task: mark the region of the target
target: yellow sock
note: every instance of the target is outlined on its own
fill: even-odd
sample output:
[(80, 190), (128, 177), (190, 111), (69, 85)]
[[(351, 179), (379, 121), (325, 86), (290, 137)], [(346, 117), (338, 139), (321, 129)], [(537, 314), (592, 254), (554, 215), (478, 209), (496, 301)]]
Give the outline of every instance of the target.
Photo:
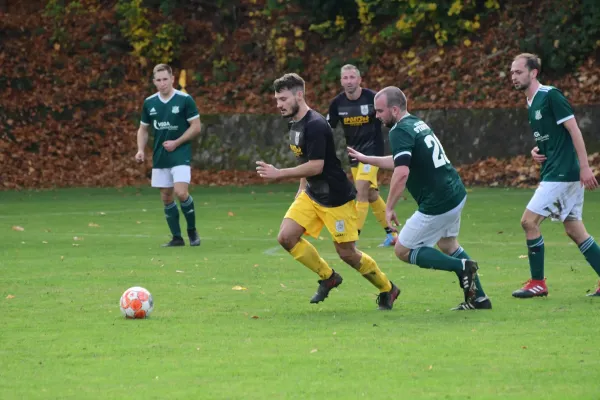
[[(383, 200), (380, 195), (376, 201), (370, 203), (370, 206), (374, 215), (379, 223), (386, 231), (386, 233), (390, 233), (387, 225), (385, 212), (386, 204), (384, 200)], [(392, 233), (396, 236), (397, 234), (394, 232)]]
[(322, 259), (313, 245), (303, 238), (301, 238), (297, 244), (290, 250), (290, 254), (298, 261), (314, 272), (318, 274), (321, 279), (327, 279), (332, 276), (333, 271), (323, 259)]
[[(369, 203), (367, 202), (363, 202), (358, 201), (356, 202), (357, 218), (357, 227), (359, 231), (363, 229), (368, 212), (369, 208)], [(385, 210), (384, 208), (384, 212), (385, 214)], [(384, 218), (385, 220), (385, 215)]]
[(376, 262), (366, 253), (362, 252), (362, 255), (358, 271), (364, 278), (368, 280), (376, 287), (382, 292), (387, 292), (392, 289), (392, 285), (390, 281), (387, 277), (379, 268)]

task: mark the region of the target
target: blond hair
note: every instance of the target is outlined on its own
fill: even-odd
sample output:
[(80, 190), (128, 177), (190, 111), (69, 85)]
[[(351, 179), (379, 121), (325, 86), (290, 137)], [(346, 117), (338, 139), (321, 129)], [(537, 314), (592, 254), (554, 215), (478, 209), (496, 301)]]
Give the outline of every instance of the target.
[(162, 71), (166, 71), (171, 76), (173, 75), (171, 67), (167, 64), (157, 64), (153, 69), (153, 75), (157, 75), (155, 74)]

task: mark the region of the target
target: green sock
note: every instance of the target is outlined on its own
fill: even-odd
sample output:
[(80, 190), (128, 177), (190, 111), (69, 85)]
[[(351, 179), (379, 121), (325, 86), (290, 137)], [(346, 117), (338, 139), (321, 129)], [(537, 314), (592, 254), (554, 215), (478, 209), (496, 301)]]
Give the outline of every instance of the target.
[(464, 267), (462, 260), (450, 257), (435, 249), (430, 247), (420, 247), (411, 250), (409, 257), (410, 263), (417, 265), (422, 268), (430, 268), (438, 270), (451, 271), (458, 273), (462, 271)]
[(600, 248), (591, 236), (579, 245), (579, 249), (584, 256), (588, 262), (600, 277)]
[(165, 210), (164, 208), (166, 218), (168, 225), (173, 237), (181, 237), (181, 231), (179, 221), (179, 212), (176, 204), (173, 200), (173, 202), (165, 206)]
[(531, 277), (534, 280), (544, 280), (544, 241), (542, 236), (539, 237), (531, 240), (527, 240), (528, 254), (530, 267)]
[(192, 231), (196, 229), (196, 220), (195, 215), (194, 204), (193, 199), (191, 195), (189, 195), (188, 199), (180, 203), (181, 208), (187, 223), (187, 227), (188, 231)]
[[(463, 248), (459, 246), (459, 248), (450, 256), (452, 257), (460, 259), (471, 259), (464, 249)], [(477, 274), (475, 278), (476, 292), (476, 296), (479, 297), (484, 297), (486, 296), (484, 291), (480, 282), (479, 276)], [(460, 277), (457, 273), (457, 275), (460, 280)]]

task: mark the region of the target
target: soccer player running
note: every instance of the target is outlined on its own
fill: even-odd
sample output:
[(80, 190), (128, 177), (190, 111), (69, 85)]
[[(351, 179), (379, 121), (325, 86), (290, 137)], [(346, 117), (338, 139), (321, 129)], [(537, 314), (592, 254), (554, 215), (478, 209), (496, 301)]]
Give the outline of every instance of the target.
[(332, 130), (324, 117), (310, 108), (305, 101), (305, 82), (298, 74), (286, 74), (274, 81), (274, 90), (278, 108), (284, 118), (290, 118), (289, 145), (300, 164), (292, 168), (279, 169), (262, 161), (257, 161), (257, 173), (265, 179), (300, 178), (300, 185), (296, 197), (283, 219), (278, 236), (279, 243), (298, 261), (320, 276), (318, 290), (311, 299), (310, 303), (318, 303), (325, 300), (331, 290), (343, 283), (340, 274), (333, 270), (319, 254), (314, 246), (302, 237), (305, 233), (315, 238), (319, 236), (324, 225), (331, 233), (337, 253), (343, 261), (355, 269), (380, 291), (377, 301), (380, 310), (389, 310), (400, 293), (399, 288), (394, 285), (379, 268), (376, 262), (366, 253), (358, 251), (355, 245), (358, 236), (355, 200), (356, 191), (351, 181), (347, 177), (336, 154)]
[(181, 208), (187, 223), (187, 230), (190, 246), (200, 246), (200, 239), (196, 227), (194, 203), (192, 197), (188, 191), (191, 175), (191, 146), (190, 141), (201, 132), (200, 116), (194, 101), (191, 96), (173, 88), (174, 78), (171, 67), (165, 64), (157, 64), (153, 70), (153, 80), (158, 92), (144, 100), (140, 124), (137, 134), (138, 149), (135, 159), (139, 162), (145, 161), (145, 150), (148, 140), (148, 126), (153, 126), (154, 134), (153, 165), (151, 181), (151, 185), (160, 189), (161, 198), (164, 204), (164, 210), (167, 222), (173, 238), (163, 247), (185, 246), (181, 232), (178, 208), (174, 200), (174, 194), (179, 200)]
[[(344, 91), (335, 97), (330, 105), (327, 120), (333, 129), (341, 122), (347, 145), (366, 155), (382, 156), (384, 147), (381, 126), (381, 122), (375, 117), (374, 102), (375, 91), (361, 87), (361, 77), (359, 69), (353, 65), (347, 64), (341, 68), (341, 81)], [(370, 206), (374, 215), (386, 233), (386, 237), (380, 247), (393, 246), (398, 234), (388, 226), (385, 217), (386, 204), (379, 194), (377, 178), (378, 167), (350, 159), (351, 169), (357, 191), (356, 205), (358, 217), (358, 229), (359, 233), (363, 228)]]
[[(582, 221), (584, 194), (585, 188), (592, 190), (598, 187), (597, 181), (589, 165), (584, 140), (569, 102), (559, 90), (551, 86), (540, 85), (538, 78), (541, 68), (541, 60), (534, 54), (524, 53), (515, 57), (511, 67), (512, 82), (515, 88), (524, 92), (527, 98), (529, 124), (532, 129), (536, 145), (531, 152), (533, 159), (542, 164), (540, 174), (541, 181), (533, 196), (527, 205), (521, 220), (521, 224), (526, 234), (531, 277), (522, 288), (512, 292), (513, 296), (519, 298), (529, 298), (548, 295), (548, 289), (545, 282), (544, 267), (544, 242), (539, 225), (547, 218), (562, 221), (567, 235), (578, 245), (579, 249), (596, 273), (600, 276), (600, 248), (587, 231)], [(591, 296), (600, 296), (600, 288), (598, 288)]]
[[(375, 95), (375, 109), (377, 117), (390, 128), (389, 137), (392, 155), (383, 157), (365, 155), (349, 147), (348, 152), (351, 157), (365, 164), (376, 165), (382, 168), (393, 169), (393, 173), (386, 208), (386, 221), (390, 227), (399, 225), (394, 208), (406, 187), (418, 205), (418, 209), (406, 222), (399, 235), (395, 245), (395, 254), (400, 260), (420, 267), (455, 272), (464, 293), (464, 301), (452, 310), (492, 309), (491, 301), (484, 293), (477, 274), (478, 266), (467, 254), (459, 244), (457, 238), (460, 227), (461, 213), (466, 201), (466, 190), (457, 172), (448, 159), (440, 142), (427, 124), (415, 116), (408, 113), (406, 96), (399, 88), (390, 86), (383, 89)], [(434, 248), (436, 244), (442, 252)]]

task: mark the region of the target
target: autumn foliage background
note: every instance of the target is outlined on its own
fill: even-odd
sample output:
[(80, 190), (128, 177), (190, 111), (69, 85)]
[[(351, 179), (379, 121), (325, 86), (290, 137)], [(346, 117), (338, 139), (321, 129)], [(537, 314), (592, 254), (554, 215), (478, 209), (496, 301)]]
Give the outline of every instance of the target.
[[(440, 108), (510, 108), (526, 106), (522, 94), (511, 89), (508, 73), (513, 56), (522, 51), (535, 51), (545, 60), (544, 83), (560, 87), (574, 105), (599, 103), (600, 97), (600, 5), (595, 1), (461, 1), (307, 0), (303, 1), (261, 0), (126, 0), (34, 1), (22, 2), (2, 0), (0, 4), (0, 85), (4, 94), (0, 99), (0, 162), (2, 166), (0, 189), (10, 189), (82, 186), (118, 186), (147, 184), (150, 162), (140, 166), (134, 162), (136, 132), (142, 100), (153, 92), (150, 73), (153, 63), (165, 61), (174, 65), (176, 75), (186, 69), (186, 89), (195, 99), (201, 114), (255, 113), (266, 114), (274, 112), (270, 83), (284, 71), (297, 71), (307, 80), (309, 104), (322, 112), (339, 89), (338, 68), (349, 61), (358, 65), (364, 73), (364, 85), (375, 88), (394, 84), (406, 89), (413, 109)], [(509, 160), (483, 160), (473, 165), (459, 167), (466, 184), (513, 186), (528, 186), (537, 182), (537, 168), (526, 155)], [(194, 171), (194, 184), (218, 185), (260, 183), (253, 171)], [(600, 155), (590, 155), (597, 174), (600, 170)]]

